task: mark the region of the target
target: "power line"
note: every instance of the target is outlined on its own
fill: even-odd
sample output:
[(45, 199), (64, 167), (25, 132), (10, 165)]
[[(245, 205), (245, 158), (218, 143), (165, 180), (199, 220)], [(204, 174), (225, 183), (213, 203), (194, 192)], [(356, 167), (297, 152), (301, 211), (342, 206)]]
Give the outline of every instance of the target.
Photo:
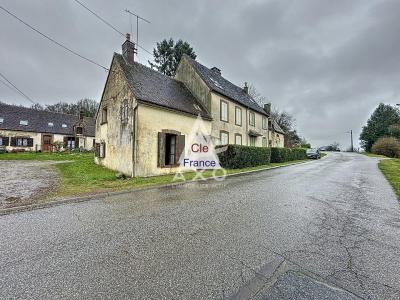
[(0, 8), (1, 9), (16, 19), (23, 24), (43, 37), (49, 40), (65, 50), (89, 62), (102, 68), (106, 71), (110, 70), (109, 69), (102, 65), (82, 55), (62, 44), (58, 42), (49, 36), (41, 32), (37, 29), (27, 23), (3, 7), (1, 5)]
[[(24, 97), (31, 102), (31, 103), (36, 104), (30, 97), (25, 94), (19, 89), (9, 80), (0, 72), (0, 76), (5, 79), (8, 83), (9, 84)], [(10, 86), (9, 86), (2, 81), (0, 81), (8, 87), (10, 88)]]
[(92, 10), (86, 6), (81, 2), (77, 0), (73, 0), (77, 3), (83, 7), (99, 19), (104, 23), (110, 27), (115, 31), (121, 35), (124, 36), (126, 35), (124, 34), (107, 21)]
[[(125, 34), (123, 33), (114, 26), (109, 22), (107, 21), (102, 17), (98, 14), (92, 10), (86, 5), (82, 3), (82, 2), (78, 0), (74, 0), (74, 1), (87, 10), (96, 17), (100, 20), (105, 24), (111, 28), (116, 32), (121, 35), (125, 37)], [(144, 51), (151, 55), (153, 55), (153, 53), (152, 53), (140, 45), (141, 44), (136, 43), (137, 46)], [(131, 14), (149, 23), (150, 23), (149, 21), (134, 14), (130, 12), (129, 13)]]

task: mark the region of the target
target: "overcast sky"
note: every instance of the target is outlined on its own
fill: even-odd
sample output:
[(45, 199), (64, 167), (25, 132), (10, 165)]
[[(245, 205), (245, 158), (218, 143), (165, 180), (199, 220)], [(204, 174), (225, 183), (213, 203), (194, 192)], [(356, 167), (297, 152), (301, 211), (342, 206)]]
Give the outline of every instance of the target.
[[(194, 47), (199, 61), (209, 67), (216, 66), (220, 68), (224, 77), (240, 86), (246, 81), (253, 84), (276, 108), (287, 111), (295, 116), (298, 131), (316, 147), (338, 141), (344, 149), (350, 145), (350, 137), (346, 132), (353, 128), (356, 141), (362, 126), (380, 101), (391, 104), (400, 103), (400, 24), (399, 19), (400, 1), (311, 0), (247, 1), (190, 1), (186, 0), (174, 1), (151, 0), (141, 1), (118, 1), (80, 0), (123, 32), (130, 32), (130, 19), (123, 10), (127, 8), (150, 20), (152, 24), (140, 23), (139, 44), (151, 51), (157, 41), (170, 37), (186, 40)], [(86, 97), (99, 100), (107, 75), (105, 71), (67, 52), (43, 38), (0, 10), (0, 71), (25, 93), (39, 103), (54, 103), (60, 101), (74, 101)], [(0, 4), (30, 24), (81, 54), (109, 68), (113, 52), (119, 52), (124, 38), (104, 24), (72, 0), (57, 1), (51, 0), (0, 0)], [(31, 103), (0, 83), (0, 101), (26, 105)], [(138, 60), (145, 64), (152, 57), (139, 48)]]

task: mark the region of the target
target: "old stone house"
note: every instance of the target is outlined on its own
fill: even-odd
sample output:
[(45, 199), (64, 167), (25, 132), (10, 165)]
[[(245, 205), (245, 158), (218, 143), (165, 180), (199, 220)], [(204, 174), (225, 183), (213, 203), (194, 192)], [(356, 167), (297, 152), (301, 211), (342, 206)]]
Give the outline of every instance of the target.
[(278, 147), (282, 148), (284, 147), (285, 137), (285, 131), (279, 126), (275, 120), (270, 119), (269, 122), (269, 146), (272, 147)]
[(178, 67), (175, 79), (164, 75), (135, 61), (135, 46), (127, 34), (127, 39), (122, 46), (122, 55), (114, 53), (110, 69), (103, 92), (96, 118), (96, 163), (131, 176), (148, 176), (172, 173), (177, 170), (179, 157), (184, 147), (186, 138), (190, 133), (198, 115), (202, 118), (209, 136), (215, 144), (236, 144), (268, 147), (268, 114), (249, 96), (247, 87), (241, 88), (223, 78), (218, 68), (208, 68), (185, 55)]
[(85, 117), (51, 112), (0, 103), (0, 148), (9, 151), (51, 151), (54, 145), (59, 144), (61, 149), (74, 149), (80, 147), (89, 150), (93, 148), (94, 144), (94, 119)]

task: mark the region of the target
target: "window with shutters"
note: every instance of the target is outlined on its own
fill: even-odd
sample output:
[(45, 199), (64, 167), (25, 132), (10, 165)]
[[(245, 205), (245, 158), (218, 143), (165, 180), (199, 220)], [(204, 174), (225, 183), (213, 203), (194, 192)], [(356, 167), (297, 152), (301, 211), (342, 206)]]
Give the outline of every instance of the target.
[(185, 142), (185, 136), (176, 131), (172, 130), (164, 130), (158, 133), (158, 167), (170, 167), (179, 165), (179, 160), (181, 155), (184, 150)]
[(128, 100), (126, 99), (122, 102), (121, 109), (121, 120), (122, 124), (127, 124), (128, 122)]

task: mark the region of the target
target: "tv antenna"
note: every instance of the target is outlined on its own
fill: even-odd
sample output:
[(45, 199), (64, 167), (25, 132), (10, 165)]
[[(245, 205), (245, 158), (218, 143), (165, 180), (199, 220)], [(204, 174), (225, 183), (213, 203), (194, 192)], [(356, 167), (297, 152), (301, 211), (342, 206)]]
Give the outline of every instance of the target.
[(131, 35), (132, 33), (132, 16), (136, 17), (136, 42), (138, 46), (139, 44), (139, 19), (149, 24), (151, 24), (152, 23), (148, 20), (140, 16), (133, 12), (128, 9), (124, 9), (126, 10), (124, 11), (130, 15)]

